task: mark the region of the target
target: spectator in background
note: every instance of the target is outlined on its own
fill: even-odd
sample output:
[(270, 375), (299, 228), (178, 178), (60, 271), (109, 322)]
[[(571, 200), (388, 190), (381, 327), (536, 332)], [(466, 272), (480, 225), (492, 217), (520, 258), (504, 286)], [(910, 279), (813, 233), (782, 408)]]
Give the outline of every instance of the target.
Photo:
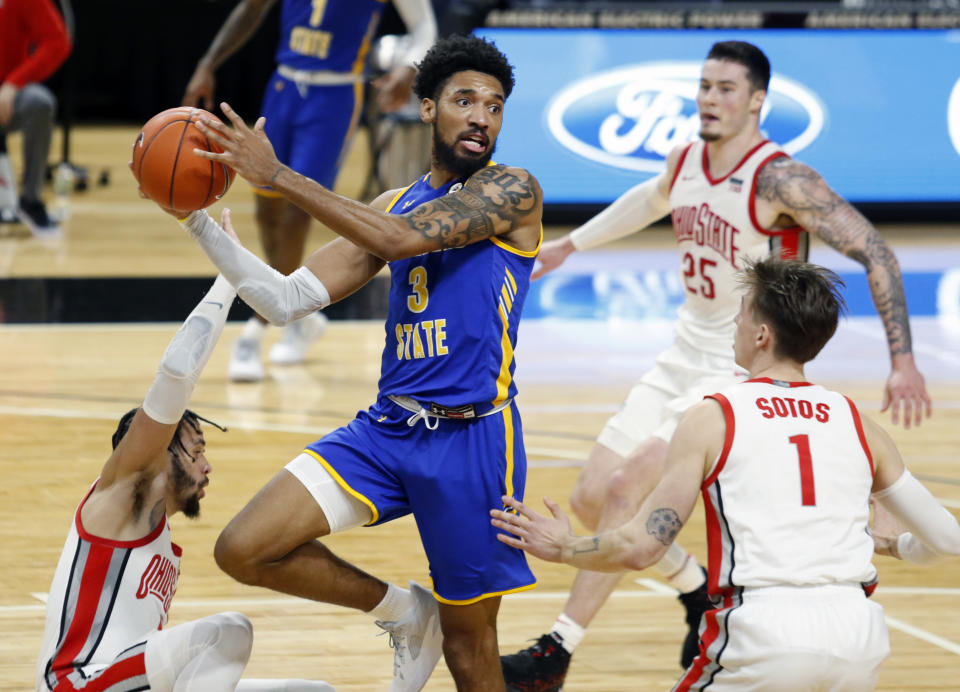
[[(50, 0), (1, 0), (0, 5), (0, 222), (8, 223), (18, 219), (27, 225), (33, 233), (57, 231), (57, 224), (50, 219), (42, 199), (41, 187), (50, 147), (56, 104), (56, 99), (52, 92), (40, 83), (52, 75), (68, 57), (72, 46), (63, 19)], [(21, 130), (23, 141), (23, 172), (21, 193), (17, 201), (11, 166), (6, 151), (5, 139), (7, 132)]]

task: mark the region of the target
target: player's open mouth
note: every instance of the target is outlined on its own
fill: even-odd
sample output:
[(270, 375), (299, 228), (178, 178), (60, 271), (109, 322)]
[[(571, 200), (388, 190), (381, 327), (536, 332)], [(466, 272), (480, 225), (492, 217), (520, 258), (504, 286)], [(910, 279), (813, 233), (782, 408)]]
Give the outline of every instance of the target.
[(463, 148), (472, 153), (481, 154), (485, 151), (488, 145), (487, 137), (480, 133), (473, 133), (462, 137), (458, 141)]
[(710, 122), (714, 122), (718, 121), (718, 117), (708, 114), (701, 114), (701, 121), (704, 123)]

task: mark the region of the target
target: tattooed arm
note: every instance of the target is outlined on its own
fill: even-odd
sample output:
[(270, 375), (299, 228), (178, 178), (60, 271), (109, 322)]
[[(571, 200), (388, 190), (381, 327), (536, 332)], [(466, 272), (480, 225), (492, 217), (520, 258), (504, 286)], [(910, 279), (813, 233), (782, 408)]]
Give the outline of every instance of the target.
[(924, 381), (914, 362), (908, 312), (899, 265), (893, 253), (875, 228), (855, 209), (832, 190), (817, 172), (803, 164), (783, 156), (767, 164), (759, 173), (757, 179), (757, 195), (759, 204), (767, 205), (776, 214), (792, 218), (799, 225), (818, 236), (835, 249), (864, 266), (873, 301), (885, 328), (891, 360), (891, 372), (885, 387), (882, 410), (892, 407), (892, 421), (898, 423), (902, 406), (905, 427), (909, 428), (912, 420), (919, 425), (924, 411), (930, 416), (931, 403)]
[(703, 478), (722, 447), (725, 425), (720, 407), (714, 400), (706, 400), (691, 407), (681, 419), (670, 443), (664, 474), (633, 519), (619, 528), (593, 536), (579, 537), (573, 533), (569, 520), (556, 504), (544, 497), (544, 502), (553, 515), (552, 520), (540, 515), (522, 503), (508, 496), (502, 498), (505, 506), (513, 511), (491, 510), (492, 524), (511, 533), (498, 535), (499, 540), (549, 561), (563, 562), (578, 568), (596, 571), (614, 572), (626, 569), (641, 570), (657, 562), (674, 540), (694, 508)]

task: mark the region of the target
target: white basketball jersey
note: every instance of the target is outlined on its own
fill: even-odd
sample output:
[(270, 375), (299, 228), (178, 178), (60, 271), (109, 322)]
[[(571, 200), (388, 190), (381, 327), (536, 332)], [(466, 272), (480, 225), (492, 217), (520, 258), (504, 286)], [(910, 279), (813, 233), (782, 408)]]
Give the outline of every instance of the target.
[(855, 404), (843, 395), (808, 383), (789, 383), (760, 378), (731, 386), (712, 396), (723, 408), (726, 432), (723, 449), (702, 486), (708, 537), (708, 584), (711, 594), (735, 587), (860, 583), (866, 586), (875, 581), (876, 571), (872, 564), (873, 541), (868, 532), (869, 501), (873, 480), (873, 463)]
[(736, 167), (722, 178), (715, 179), (710, 175), (707, 149), (704, 141), (696, 141), (684, 150), (674, 173), (669, 196), (673, 226), (680, 251), (680, 278), (687, 298), (679, 310), (677, 329), (678, 336), (706, 352), (722, 356), (731, 356), (734, 330), (733, 320), (739, 310), (741, 294), (735, 277), (746, 258), (762, 258), (774, 253), (785, 257), (807, 259), (808, 237), (801, 227), (795, 227), (773, 231), (760, 227), (755, 211), (756, 179), (758, 171), (771, 160), (788, 155), (774, 143), (765, 141), (747, 153)]
[(80, 512), (93, 487), (77, 509), (53, 579), (47, 603), (44, 639), (37, 667), (37, 689), (53, 689), (59, 679), (69, 677), (74, 684), (79, 684), (84, 677), (74, 669), (82, 667), (87, 675), (102, 669), (124, 651), (164, 625), (178, 581), (181, 549), (171, 542), (169, 523), (165, 516), (157, 528), (144, 538), (134, 541), (114, 541), (93, 536), (83, 529)]

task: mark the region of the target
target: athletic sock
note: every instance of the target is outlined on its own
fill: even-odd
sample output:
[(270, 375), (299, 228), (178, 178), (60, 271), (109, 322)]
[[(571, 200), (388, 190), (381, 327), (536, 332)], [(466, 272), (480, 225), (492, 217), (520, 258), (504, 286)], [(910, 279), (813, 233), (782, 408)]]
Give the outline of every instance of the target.
[(567, 652), (572, 654), (583, 638), (585, 634), (585, 628), (577, 623), (565, 613), (561, 613), (558, 617), (553, 626), (551, 632)]
[(413, 600), (410, 591), (396, 586), (391, 583), (388, 583), (387, 593), (378, 605), (368, 612), (377, 620), (385, 622), (394, 622), (400, 619), (413, 605)]

